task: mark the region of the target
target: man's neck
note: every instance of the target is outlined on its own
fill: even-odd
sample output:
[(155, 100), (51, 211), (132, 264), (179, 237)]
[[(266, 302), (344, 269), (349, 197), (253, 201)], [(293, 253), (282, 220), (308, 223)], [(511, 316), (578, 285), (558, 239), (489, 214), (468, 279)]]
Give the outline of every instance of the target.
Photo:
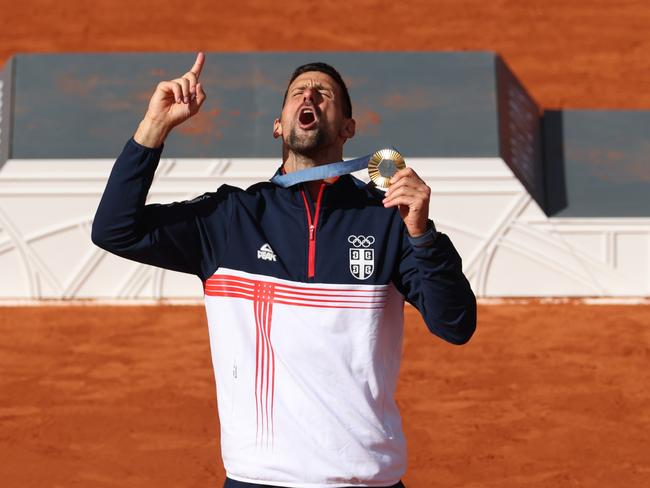
[[(285, 172), (289, 173), (327, 164), (340, 161), (342, 160), (342, 151), (339, 147), (334, 150), (326, 151), (322, 151), (317, 155), (309, 156), (288, 151), (284, 159), (283, 167)], [(322, 183), (333, 183), (337, 178), (332, 178), (324, 180), (319, 180), (306, 182), (305, 186), (309, 192), (313, 202), (316, 202)]]
[(283, 168), (286, 173), (289, 173), (327, 164), (337, 162), (342, 160), (342, 150), (339, 148), (331, 148), (330, 150), (320, 151), (316, 154), (312, 155), (299, 154), (292, 151), (287, 151), (284, 158)]

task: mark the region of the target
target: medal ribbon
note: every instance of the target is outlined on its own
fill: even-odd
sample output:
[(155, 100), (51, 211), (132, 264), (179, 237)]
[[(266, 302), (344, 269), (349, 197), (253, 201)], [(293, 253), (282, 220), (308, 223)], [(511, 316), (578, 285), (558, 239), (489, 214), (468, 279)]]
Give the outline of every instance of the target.
[(302, 182), (326, 179), (347, 174), (367, 168), (369, 160), (372, 158), (373, 154), (369, 154), (361, 157), (346, 161), (340, 161), (298, 171), (284, 174), (278, 174), (271, 179), (271, 182), (281, 187), (286, 188)]

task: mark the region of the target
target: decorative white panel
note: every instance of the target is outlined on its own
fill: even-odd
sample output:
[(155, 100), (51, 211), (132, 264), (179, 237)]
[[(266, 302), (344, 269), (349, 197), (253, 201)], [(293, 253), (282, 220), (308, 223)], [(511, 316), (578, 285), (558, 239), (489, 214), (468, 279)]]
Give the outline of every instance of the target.
[[(547, 218), (500, 158), (475, 158), (471, 159), (409, 159), (409, 163), (432, 187), (431, 215), (440, 230), (450, 235), (463, 258), (465, 272), (478, 296), (646, 296), (650, 294), (650, 218), (573, 219)], [(93, 246), (90, 240), (91, 221), (113, 162), (106, 160), (9, 160), (0, 171), (0, 299), (70, 298), (147, 300), (165, 298), (193, 298), (202, 296), (201, 284), (196, 277), (136, 264), (108, 254)], [(276, 169), (278, 160), (164, 159), (159, 166), (149, 200), (162, 203), (186, 199), (217, 188), (224, 183), (244, 187), (268, 178)]]

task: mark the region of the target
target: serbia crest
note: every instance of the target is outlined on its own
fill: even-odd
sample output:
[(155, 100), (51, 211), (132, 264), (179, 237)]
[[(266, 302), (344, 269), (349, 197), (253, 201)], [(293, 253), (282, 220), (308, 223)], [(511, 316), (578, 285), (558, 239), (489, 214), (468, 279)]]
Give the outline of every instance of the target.
[(359, 280), (366, 280), (371, 276), (374, 270), (374, 249), (370, 247), (375, 241), (374, 236), (350, 235), (347, 241), (354, 247), (349, 249), (349, 268), (352, 275)]

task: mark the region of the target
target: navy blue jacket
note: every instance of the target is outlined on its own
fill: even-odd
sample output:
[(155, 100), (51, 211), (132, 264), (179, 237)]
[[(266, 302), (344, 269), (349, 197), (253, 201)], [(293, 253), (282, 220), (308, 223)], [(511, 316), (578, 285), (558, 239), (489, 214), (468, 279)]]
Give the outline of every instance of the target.
[[(351, 273), (351, 237), (373, 237), (373, 268), (363, 284), (392, 284), (419, 310), (431, 332), (453, 344), (463, 344), (470, 339), (476, 327), (476, 301), (469, 284), (462, 272), (461, 259), (447, 236), (432, 229), (429, 234), (417, 239), (411, 239), (397, 210), (384, 208), (382, 204), (383, 193), (350, 176), (343, 176), (331, 185), (323, 185), (318, 201), (314, 202), (300, 184), (284, 189), (269, 182), (258, 183), (245, 190), (226, 185), (189, 201), (162, 205), (144, 205), (162, 150), (146, 148), (130, 139), (115, 163), (93, 222), (92, 239), (96, 245), (114, 254), (139, 262), (196, 275), (204, 282), (220, 267), (304, 283), (359, 284), (360, 280)], [(257, 259), (257, 253), (265, 243), (273, 249), (275, 260)]]

